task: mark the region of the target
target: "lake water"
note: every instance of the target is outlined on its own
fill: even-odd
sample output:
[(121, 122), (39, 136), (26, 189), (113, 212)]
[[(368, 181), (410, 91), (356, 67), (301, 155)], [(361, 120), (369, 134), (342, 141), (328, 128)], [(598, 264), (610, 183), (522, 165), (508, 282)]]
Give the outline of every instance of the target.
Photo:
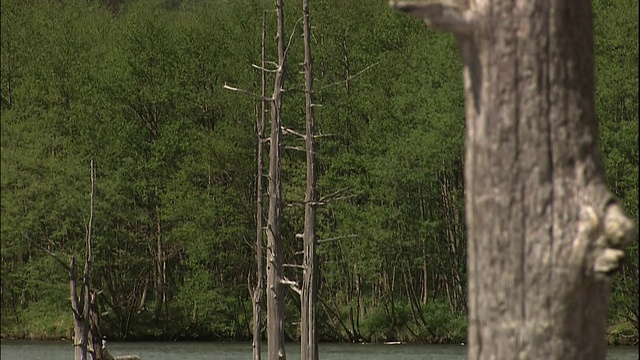
[[(227, 342), (137, 342), (117, 343), (109, 343), (109, 352), (113, 355), (137, 354), (144, 360), (250, 360), (252, 353), (251, 343)], [(341, 360), (345, 359), (376, 360), (390, 359), (397, 360), (466, 360), (466, 347), (459, 345), (409, 345), (345, 344), (321, 343), (319, 349), (321, 360)], [(73, 360), (73, 351), (70, 342), (55, 342), (7, 341), (3, 340), (0, 344), (0, 359), (5, 360)], [(610, 347), (608, 351), (607, 360), (638, 360), (638, 347)], [(288, 360), (299, 360), (299, 345), (293, 343), (285, 345)]]

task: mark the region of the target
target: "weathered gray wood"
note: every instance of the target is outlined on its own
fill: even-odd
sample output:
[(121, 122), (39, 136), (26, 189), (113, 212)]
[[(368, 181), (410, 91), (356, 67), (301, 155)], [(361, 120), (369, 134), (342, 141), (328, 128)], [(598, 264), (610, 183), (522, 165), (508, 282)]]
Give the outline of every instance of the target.
[(309, 0), (303, 0), (303, 28), (304, 50), (305, 91), (306, 95), (306, 133), (305, 137), (306, 157), (306, 177), (305, 212), (303, 242), (303, 279), (301, 291), (301, 360), (318, 360), (318, 347), (316, 319), (317, 295), (317, 260), (316, 247), (317, 243), (316, 232), (316, 208), (317, 200), (316, 184), (317, 178), (316, 165), (313, 94), (313, 74), (312, 67), (313, 63), (311, 53), (309, 10)]
[(102, 343), (102, 351), (104, 355), (104, 359), (107, 360), (141, 360), (140, 356), (136, 355), (125, 355), (115, 356), (115, 357), (110, 354), (107, 349), (107, 344), (105, 339)]
[(89, 277), (93, 261), (92, 242), (92, 233), (94, 202), (94, 190), (95, 172), (93, 159), (91, 160), (90, 169), (91, 190), (90, 195), (90, 212), (89, 221), (86, 230), (86, 247), (83, 280), (80, 294), (77, 293), (77, 283), (75, 271), (75, 257), (71, 257), (69, 269), (71, 302), (74, 321), (74, 336), (73, 343), (75, 360), (87, 360), (88, 339), (90, 327), (90, 317), (89, 319), (91, 301)]
[(603, 163), (597, 141), (597, 122), (594, 104), (594, 40), (591, 3), (576, 0), (534, 1), (479, 0), (450, 2), (400, 3), (391, 5), (424, 19), (427, 24), (456, 34), (464, 64), (467, 133), (465, 174), (468, 247), (469, 359), (604, 359), (606, 350), (606, 320), (611, 278), (624, 255), (623, 247), (634, 239), (634, 228), (606, 187)]
[(261, 354), (260, 341), (261, 335), (261, 318), (263, 291), (264, 265), (263, 259), (264, 255), (263, 246), (263, 229), (264, 225), (262, 200), (263, 194), (263, 186), (262, 182), (263, 172), (263, 149), (264, 131), (266, 116), (266, 110), (265, 87), (266, 83), (265, 60), (266, 15), (266, 13), (263, 14), (262, 29), (261, 52), (261, 113), (256, 122), (257, 140), (257, 169), (256, 192), (256, 263), (257, 267), (256, 276), (257, 277), (253, 295), (253, 360), (261, 360)]
[(90, 292), (90, 300), (89, 323), (89, 340), (88, 344), (90, 348), (89, 350), (92, 360), (102, 360), (106, 359), (103, 344), (103, 337), (100, 330), (100, 316), (97, 301), (98, 292), (92, 289)]
[(271, 104), (271, 115), (269, 181), (269, 204), (267, 226), (267, 308), (268, 360), (286, 359), (284, 344), (284, 300), (282, 254), (282, 244), (280, 230), (280, 219), (282, 207), (280, 174), (281, 170), (281, 129), (283, 88), (286, 63), (285, 53), (283, 0), (277, 0), (277, 30), (278, 68), (276, 72), (274, 88)]

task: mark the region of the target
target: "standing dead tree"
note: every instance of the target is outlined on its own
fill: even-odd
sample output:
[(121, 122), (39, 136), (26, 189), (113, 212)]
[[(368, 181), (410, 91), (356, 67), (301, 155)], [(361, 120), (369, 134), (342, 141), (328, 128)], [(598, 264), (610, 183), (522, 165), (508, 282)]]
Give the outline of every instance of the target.
[[(270, 142), (269, 155), (268, 189), (269, 201), (266, 230), (267, 236), (266, 258), (267, 281), (266, 285), (267, 309), (267, 343), (268, 347), (267, 354), (269, 360), (285, 359), (284, 336), (284, 290), (283, 285), (288, 282), (283, 275), (283, 256), (282, 241), (280, 231), (280, 219), (282, 212), (281, 158), (282, 109), (286, 64), (286, 50), (284, 40), (284, 23), (283, 0), (276, 0), (277, 12), (277, 43), (278, 63), (275, 72), (274, 90), (271, 98), (267, 98), (263, 95), (257, 96), (246, 90), (224, 85), (224, 89), (242, 92), (262, 99), (263, 103), (269, 100), (271, 108)], [(266, 71), (263, 57), (262, 72)], [(257, 344), (254, 339), (254, 349)]]
[(318, 348), (316, 318), (317, 296), (317, 259), (316, 248), (317, 244), (316, 231), (316, 208), (317, 204), (316, 181), (317, 181), (315, 144), (312, 63), (310, 35), (309, 6), (309, 0), (302, 0), (303, 14), (304, 61), (306, 106), (306, 134), (305, 138), (306, 158), (306, 177), (305, 210), (303, 244), (304, 249), (303, 260), (303, 279), (301, 291), (301, 360), (318, 360)]
[(271, 117), (269, 167), (269, 204), (267, 226), (267, 312), (268, 349), (268, 360), (286, 359), (284, 344), (284, 314), (283, 263), (283, 253), (280, 229), (280, 218), (282, 211), (282, 185), (280, 180), (281, 170), (281, 132), (282, 110), (286, 63), (284, 36), (284, 23), (283, 0), (277, 0), (277, 42), (278, 66), (276, 71), (274, 89), (271, 101)]
[(71, 257), (69, 268), (71, 302), (74, 321), (74, 337), (73, 341), (74, 349), (74, 356), (75, 360), (87, 360), (88, 337), (90, 328), (91, 297), (89, 280), (91, 268), (93, 262), (92, 241), (93, 212), (94, 208), (94, 192), (95, 172), (93, 159), (91, 160), (90, 171), (91, 186), (90, 199), (90, 214), (88, 224), (86, 227), (86, 240), (85, 261), (83, 277), (83, 281), (79, 295), (77, 291), (77, 284), (75, 268), (75, 256)]
[(253, 292), (253, 360), (260, 360), (261, 356), (260, 342), (261, 334), (261, 316), (262, 308), (264, 268), (263, 259), (264, 259), (263, 244), (263, 229), (264, 225), (262, 200), (263, 192), (263, 186), (262, 182), (263, 172), (263, 154), (264, 130), (266, 119), (266, 109), (265, 86), (266, 82), (265, 61), (266, 14), (264, 12), (262, 22), (261, 47), (261, 114), (256, 120), (257, 146), (257, 169), (256, 192), (256, 263), (257, 267), (256, 274), (256, 285)]
[(467, 133), (465, 174), (468, 251), (469, 359), (604, 359), (606, 351), (606, 319), (612, 274), (618, 269), (624, 256), (624, 247), (635, 238), (634, 227), (606, 187), (603, 162), (597, 141), (597, 122), (594, 101), (594, 38), (591, 2), (572, 0), (528, 1), (490, 0), (436, 1), (392, 3), (395, 8), (422, 19), (433, 28), (452, 32), (456, 35), (464, 65)]

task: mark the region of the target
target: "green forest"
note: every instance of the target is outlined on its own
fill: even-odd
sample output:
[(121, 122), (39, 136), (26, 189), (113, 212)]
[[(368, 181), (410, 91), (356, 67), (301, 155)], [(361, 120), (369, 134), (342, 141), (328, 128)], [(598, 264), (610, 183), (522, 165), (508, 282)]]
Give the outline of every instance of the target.
[[(277, 61), (275, 2), (260, 0), (93, 0), (1, 0), (1, 336), (6, 339), (68, 339), (73, 331), (68, 273), (50, 253), (83, 257), (89, 212), (90, 160), (96, 164), (92, 286), (101, 291), (98, 299), (104, 333), (112, 340), (251, 340), (252, 305), (250, 288), (255, 281), (257, 115), (261, 100), (247, 94), (224, 89), (225, 85), (260, 94), (261, 33), (263, 12), (267, 13), (266, 60)], [(319, 268), (318, 325), (320, 341), (445, 343), (466, 341), (466, 248), (463, 171), (465, 126), (462, 66), (454, 35), (431, 31), (421, 22), (392, 10), (385, 0), (311, 0), (310, 6), (315, 85), (318, 179), (318, 195), (334, 199), (318, 209)], [(630, 217), (638, 220), (638, 1), (627, 0), (594, 0), (596, 55), (596, 102), (601, 150), (605, 160), (609, 187), (620, 199)], [(304, 227), (305, 153), (295, 149), (305, 145), (298, 137), (284, 135), (282, 151), (283, 212), (281, 222), (287, 278), (301, 281), (302, 241), (297, 235)], [(282, 126), (304, 133), (305, 107), (301, 2), (285, 2), (285, 38), (289, 41)], [(632, 344), (638, 342), (638, 241), (629, 248), (628, 260), (615, 277), (609, 309), (609, 344)], [(287, 288), (285, 331), (288, 340), (299, 341), (300, 297)], [(270, 72), (266, 86), (274, 83)]]

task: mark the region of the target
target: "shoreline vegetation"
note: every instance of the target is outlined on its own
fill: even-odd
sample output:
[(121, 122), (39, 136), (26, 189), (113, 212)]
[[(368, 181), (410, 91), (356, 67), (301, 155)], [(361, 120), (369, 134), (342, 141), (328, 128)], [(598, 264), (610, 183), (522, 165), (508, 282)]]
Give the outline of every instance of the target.
[[(29, 341), (70, 341), (73, 333), (73, 325), (67, 315), (61, 315), (56, 322), (48, 326), (40, 322), (24, 323), (10, 329), (4, 329), (0, 335), (0, 339), (16, 341), (24, 340)], [(388, 338), (372, 336), (371, 338), (354, 342), (361, 343), (382, 344), (386, 343), (395, 344), (461, 344), (466, 343), (466, 323), (463, 329), (444, 326), (442, 332), (450, 335), (430, 341), (420, 340), (407, 333), (400, 333)], [(638, 344), (638, 332), (629, 321), (623, 320), (609, 325), (607, 331), (607, 346), (634, 346)], [(155, 336), (150, 334), (142, 335), (130, 336), (124, 339), (106, 336), (113, 341), (221, 341), (251, 341), (251, 334), (231, 337), (217, 336), (168, 337), (162, 334)], [(338, 339), (319, 336), (319, 342), (346, 342)], [(300, 340), (287, 335), (287, 342), (297, 342)]]
[[(607, 346), (634, 346), (638, 345), (638, 339), (633, 333), (631, 324), (625, 323), (614, 325), (609, 326), (607, 336)], [(0, 339), (4, 340), (19, 341), (64, 341), (71, 342), (71, 338), (63, 336), (48, 334), (41, 334), (29, 333), (29, 335), (1, 334)], [(174, 341), (185, 342), (210, 341), (214, 342), (219, 341), (245, 341), (250, 342), (251, 338), (247, 337), (246, 339), (222, 338), (212, 339), (192, 338), (194, 339), (165, 340), (154, 338), (129, 339), (125, 341), (135, 342)], [(399, 345), (409, 344), (413, 345), (422, 344), (463, 344), (467, 342), (463, 341), (455, 341), (451, 340), (439, 342), (428, 342), (412, 340), (392, 342), (388, 342), (380, 340), (373, 342), (362, 342), (362, 344), (376, 344)], [(333, 343), (337, 341), (320, 339), (319, 343)]]

